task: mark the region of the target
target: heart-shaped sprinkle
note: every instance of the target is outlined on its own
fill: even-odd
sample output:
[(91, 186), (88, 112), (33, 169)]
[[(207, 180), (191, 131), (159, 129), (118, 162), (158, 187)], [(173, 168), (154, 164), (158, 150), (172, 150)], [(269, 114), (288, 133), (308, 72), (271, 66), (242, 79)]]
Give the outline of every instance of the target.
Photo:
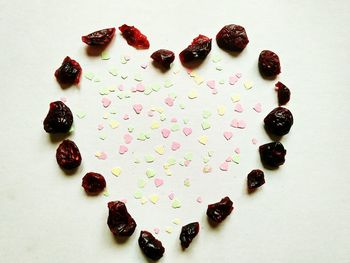
[(151, 125), (151, 129), (158, 129), (160, 127), (160, 123), (159, 122), (154, 120), (155, 121), (152, 121)]
[(98, 159), (102, 160), (106, 160), (107, 158), (107, 154), (104, 152), (96, 152), (95, 155)]
[(240, 160), (240, 155), (236, 154), (232, 156), (232, 161), (236, 163), (237, 164), (239, 164)]
[(231, 131), (225, 131), (224, 134), (223, 134), (226, 140), (230, 140), (232, 138), (233, 134)]
[(220, 105), (220, 107), (219, 105), (217, 109), (218, 115), (223, 116), (225, 114), (226, 110), (225, 106)]
[(202, 197), (200, 196), (199, 197), (198, 196), (196, 200), (198, 203), (202, 203), (203, 201)]
[(202, 129), (205, 130), (209, 129), (211, 126), (209, 122), (207, 121), (205, 121), (201, 123)]
[(251, 81), (248, 81), (244, 82), (244, 87), (248, 90), (252, 88), (253, 87), (253, 83)]
[(235, 102), (233, 103), (240, 101), (240, 95), (238, 94), (233, 94), (231, 97), (232, 102)]
[(172, 207), (175, 208), (180, 208), (181, 207), (181, 203), (180, 200), (176, 199), (174, 199), (172, 203)]
[(190, 99), (194, 99), (198, 97), (198, 94), (196, 90), (191, 90), (188, 94), (188, 98)]
[(237, 103), (234, 108), (235, 111), (240, 113), (243, 112), (243, 108), (241, 104), (239, 103)]
[(184, 127), (186, 128), (183, 128), (183, 133), (187, 136), (188, 136), (192, 133), (192, 129), (188, 127)]
[(141, 68), (145, 69), (149, 66), (148, 65), (147, 63), (144, 63), (140, 65), (141, 67)]
[(125, 85), (121, 84), (117, 87), (119, 91), (123, 91), (124, 90), (124, 86)]
[(106, 107), (110, 106), (111, 102), (111, 100), (106, 97), (103, 97), (101, 101), (103, 106), (103, 107), (108, 108)]
[(212, 94), (214, 94), (214, 95), (218, 93), (217, 89), (212, 89)]
[(124, 135), (124, 141), (126, 144), (130, 144), (132, 141), (133, 137), (128, 133)]
[(256, 112), (260, 113), (262, 111), (262, 107), (261, 103), (257, 103), (253, 108)]
[(119, 128), (119, 122), (115, 120), (111, 120), (109, 123), (110, 127), (113, 129), (117, 128), (118, 126)]
[(255, 146), (257, 144), (257, 140), (258, 139), (254, 138), (253, 137), (252, 142)]
[(150, 178), (154, 177), (156, 174), (154, 170), (152, 169), (147, 169), (146, 172), (147, 177)]
[(236, 84), (237, 80), (238, 82), (238, 77), (236, 76), (230, 76), (229, 79), (229, 84), (232, 85)]
[(136, 104), (132, 106), (134, 107), (133, 108), (136, 114), (140, 114), (141, 110), (142, 112), (143, 106), (140, 104)]
[(215, 89), (216, 84), (215, 81), (216, 80), (211, 80), (207, 81), (207, 86), (211, 89)]
[(149, 199), (153, 204), (156, 204), (158, 202), (159, 198), (159, 196), (154, 194), (150, 196)]
[(129, 115), (125, 114), (123, 117), (124, 120), (128, 120), (129, 119)]
[(208, 137), (203, 135), (204, 136), (200, 136), (198, 139), (199, 143), (203, 144), (201, 145), (206, 145), (208, 141)]
[(119, 153), (122, 154), (126, 153), (128, 150), (128, 148), (124, 145), (120, 145), (119, 149)]
[(236, 152), (234, 153), (240, 154), (240, 148), (238, 147), (236, 147), (234, 151)]
[(159, 178), (156, 178), (154, 181), (155, 186), (158, 187), (159, 187), (164, 184), (164, 180)]
[(244, 120), (239, 120), (238, 124), (238, 128), (242, 129), (246, 128), (246, 124)]
[(150, 163), (154, 162), (155, 159), (154, 156), (150, 155), (146, 155), (145, 157), (145, 161), (148, 163)]
[(165, 104), (166, 104), (170, 107), (172, 107), (174, 104), (174, 99), (170, 97), (168, 97), (164, 100)]
[(179, 142), (172, 142), (171, 149), (171, 150), (175, 151), (179, 149), (181, 145)]
[(168, 196), (169, 199), (172, 200), (174, 199), (175, 195), (172, 191)]
[(99, 124), (98, 126), (98, 130), (102, 130), (104, 127), (104, 125), (103, 124)]
[(228, 164), (226, 161), (220, 165), (220, 170), (225, 171), (229, 170), (228, 169)]
[(122, 171), (120, 167), (114, 167), (114, 169), (113, 167), (111, 171), (112, 173), (112, 174), (118, 177), (121, 173)]
[(156, 152), (160, 155), (163, 155), (165, 151), (165, 150), (164, 146), (160, 145), (158, 146), (157, 146), (154, 148)]
[(155, 234), (159, 234), (160, 230), (159, 228), (154, 228), (154, 232)]
[(170, 118), (172, 119), (170, 120), (172, 123), (176, 123), (177, 122), (177, 118), (176, 117), (172, 117), (174, 118)]
[(165, 128), (161, 130), (161, 131), (163, 138), (168, 138), (171, 132), (169, 129)]

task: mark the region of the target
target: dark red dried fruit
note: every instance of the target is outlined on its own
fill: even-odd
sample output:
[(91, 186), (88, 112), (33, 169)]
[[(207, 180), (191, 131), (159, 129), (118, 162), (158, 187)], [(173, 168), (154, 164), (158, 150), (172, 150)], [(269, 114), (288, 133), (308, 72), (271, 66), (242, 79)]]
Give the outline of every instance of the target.
[(225, 26), (220, 30), (216, 36), (216, 40), (219, 47), (225, 50), (232, 51), (242, 51), (246, 46), (249, 42), (245, 29), (241, 26), (239, 25), (231, 24)]
[(69, 132), (73, 122), (73, 116), (71, 111), (68, 106), (66, 106), (63, 102), (59, 101), (55, 101), (55, 102), (50, 103), (50, 106), (49, 111), (43, 123), (44, 127), (44, 130), (48, 133), (65, 133)]
[(291, 92), (290, 92), (289, 88), (282, 83), (281, 82), (277, 82), (275, 85), (275, 86), (277, 90), (278, 100), (278, 104), (280, 105), (284, 105), (288, 103), (290, 99)]
[(189, 46), (181, 52), (179, 56), (182, 63), (187, 63), (192, 62), (196, 60), (204, 60), (211, 50), (211, 39), (203, 35), (199, 35), (199, 36), (195, 38)]
[(104, 177), (100, 174), (99, 173), (89, 172), (83, 177), (82, 182), (82, 186), (86, 192), (87, 193), (91, 195), (96, 195), (102, 192), (106, 186), (106, 182)]
[(151, 56), (151, 58), (157, 63), (163, 67), (168, 69), (169, 67), (170, 69), (170, 64), (174, 61), (175, 57), (174, 53), (172, 51), (164, 49), (162, 49), (155, 51)]
[(281, 71), (280, 61), (278, 55), (271, 51), (267, 50), (263, 50), (260, 54), (258, 63), (260, 72), (265, 76), (268, 77), (273, 77), (279, 74)]
[(146, 231), (141, 231), (140, 236), (138, 240), (139, 245), (143, 253), (149, 258), (153, 260), (157, 260), (161, 258), (163, 255), (165, 250), (163, 246), (162, 245), (161, 241), (157, 240), (150, 232)]
[(137, 28), (133, 26), (129, 26), (125, 24), (119, 27), (119, 29), (123, 36), (127, 41), (128, 44), (138, 49), (148, 49), (150, 46), (150, 44), (146, 36), (141, 33)]
[(188, 248), (193, 239), (194, 239), (199, 232), (199, 223), (197, 222), (193, 222), (182, 227), (182, 229), (180, 235), (181, 246), (184, 248)]
[(293, 124), (293, 116), (291, 112), (287, 109), (283, 107), (278, 107), (273, 110), (265, 117), (264, 121), (266, 130), (270, 133), (277, 136), (282, 136), (289, 133), (290, 129)]
[(113, 28), (110, 28), (99, 30), (84, 36), (82, 36), (82, 41), (88, 45), (95, 46), (101, 46), (106, 45), (111, 41), (114, 36), (116, 30), (113, 26)]
[(67, 56), (62, 63), (62, 65), (55, 72), (55, 76), (58, 82), (62, 84), (69, 84), (67, 85), (79, 84), (80, 78), (82, 71), (82, 69), (80, 65), (77, 61), (73, 60), (68, 56)]
[(264, 172), (258, 169), (254, 170), (253, 170), (248, 174), (247, 179), (247, 185), (249, 190), (252, 190), (257, 188), (261, 186), (265, 183), (264, 174)]
[(207, 212), (207, 216), (213, 221), (217, 223), (220, 223), (232, 212), (233, 208), (233, 203), (230, 199), (230, 198), (226, 196), (225, 198), (221, 199), (221, 201), (213, 204), (208, 205)]
[(267, 166), (276, 168), (279, 166), (284, 164), (285, 160), (286, 151), (283, 145), (279, 142), (272, 142), (260, 146), (259, 149), (260, 157), (263, 164)]
[(107, 223), (112, 233), (117, 236), (123, 237), (127, 236), (131, 236), (134, 232), (137, 225), (135, 221), (128, 212), (126, 207), (124, 203), (120, 201), (113, 201), (108, 203), (109, 213)]
[(70, 170), (76, 168), (81, 164), (82, 158), (79, 150), (77, 146), (73, 141), (66, 139), (59, 146), (56, 151), (56, 158), (57, 162), (61, 168), (68, 170)]

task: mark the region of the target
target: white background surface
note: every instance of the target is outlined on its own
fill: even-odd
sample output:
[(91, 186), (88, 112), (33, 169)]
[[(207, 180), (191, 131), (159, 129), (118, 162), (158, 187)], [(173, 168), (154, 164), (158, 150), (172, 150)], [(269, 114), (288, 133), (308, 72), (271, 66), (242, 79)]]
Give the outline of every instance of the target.
[[(238, 262), (242, 263), (263, 262), (322, 262), (350, 263), (349, 190), (349, 99), (350, 94), (349, 65), (349, 22), (350, 5), (348, 1), (215, 1), (119, 1), (8, 1), (0, 0), (1, 62), (1, 121), (0, 262), (147, 262), (136, 245), (140, 229), (162, 228), (159, 236), (167, 251), (160, 262)], [(256, 84), (248, 93), (241, 84), (234, 88), (241, 94), (248, 126), (245, 131), (236, 131), (233, 139), (227, 144), (221, 134), (227, 128), (234, 115), (229, 97), (235, 89), (227, 84), (219, 87), (219, 94), (213, 96), (204, 84), (199, 87), (182, 71), (177, 75), (160, 73), (150, 65), (146, 70), (140, 69), (140, 63), (149, 62), (149, 55), (158, 48), (168, 48), (178, 53), (200, 33), (214, 38), (220, 27), (232, 23), (241, 24), (246, 28), (250, 41), (246, 49), (236, 58), (220, 50), (214, 41), (211, 55), (220, 54), (224, 71), (218, 72), (209, 57), (197, 71), (203, 78), (220, 80), (237, 71)], [(143, 143), (134, 140), (125, 156), (120, 156), (117, 151), (127, 127), (124, 123), (116, 130), (106, 129), (107, 141), (99, 141), (96, 127), (104, 111), (101, 105), (98, 90), (102, 85), (118, 84), (122, 82), (120, 75), (114, 78), (106, 72), (110, 65), (115, 65), (130, 76), (125, 82), (126, 88), (136, 84), (132, 77), (136, 72), (141, 74), (146, 82), (162, 83), (168, 77), (176, 84), (171, 88), (149, 96), (138, 94), (127, 100), (119, 101), (114, 94), (110, 94), (119, 119), (125, 113), (130, 113), (133, 125), (145, 130), (150, 123), (150, 118), (132, 114), (131, 105), (140, 101), (148, 110), (150, 105), (163, 106), (168, 118), (161, 127), (168, 127), (171, 116), (190, 118), (194, 133), (187, 139), (179, 132), (170, 139), (164, 140), (157, 131), (153, 131), (151, 140)], [(288, 152), (286, 164), (276, 171), (266, 171), (266, 183), (256, 194), (247, 196), (244, 185), (246, 175), (251, 169), (261, 167), (256, 148), (250, 141), (255, 136), (260, 144), (270, 141), (261, 125), (263, 117), (276, 105), (276, 97), (273, 87), (274, 81), (262, 80), (257, 69), (257, 56), (262, 49), (271, 49), (280, 55), (283, 73), (278, 78), (292, 89), (292, 99), (287, 107), (294, 113), (295, 123), (290, 133), (282, 140)], [(73, 113), (83, 109), (87, 114), (84, 119), (75, 118), (75, 131), (70, 137), (78, 144), (83, 156), (83, 164), (75, 175), (67, 176), (58, 168), (54, 157), (58, 142), (52, 142), (41, 126), (50, 102), (66, 96)], [(109, 48), (111, 60), (102, 62), (99, 57), (88, 57), (80, 36), (98, 29), (124, 24), (136, 25), (149, 37), (151, 48), (145, 51), (137, 51), (128, 46), (118, 33)], [(186, 151), (192, 151), (195, 157), (189, 168), (175, 167), (171, 178), (161, 175), (166, 184), (157, 190), (150, 180), (143, 191), (146, 196), (157, 192), (161, 197), (157, 205), (147, 204), (142, 206), (131, 195), (137, 188), (137, 178), (144, 177), (144, 170), (152, 166), (161, 174), (161, 166), (169, 155), (181, 158)], [(128, 208), (138, 224), (135, 234), (124, 244), (116, 242), (106, 226), (107, 211), (106, 202), (121, 198), (128, 198)], [(78, 60), (84, 69), (97, 73), (103, 81), (99, 85), (82, 78), (80, 88), (60, 89), (52, 74), (67, 54)], [(210, 229), (205, 216), (206, 204), (218, 201), (223, 195), (229, 195), (234, 202), (235, 211), (218, 229)], [(82, 175), (91, 170), (103, 173), (109, 186), (110, 196), (87, 197), (80, 186)], [(167, 154), (151, 165), (132, 163), (131, 150), (142, 156), (158, 144), (169, 146), (173, 139), (182, 142), (181, 152)], [(178, 239), (179, 227), (170, 222), (178, 216), (184, 224), (196, 220), (203, 226), (200, 234), (186, 252), (181, 251)], [(210, 118), (213, 128), (207, 132), (210, 141), (206, 147), (198, 144), (196, 137), (203, 133), (200, 128), (201, 112), (205, 109), (211, 110), (214, 115)], [(242, 160), (240, 165), (231, 165), (228, 173), (221, 172), (216, 168), (236, 146), (241, 146)], [(214, 169), (212, 174), (201, 174), (201, 156), (211, 149), (216, 153), (210, 163)], [(183, 202), (183, 206), (176, 210), (172, 209), (166, 195), (173, 190)], [(179, 96), (173, 109), (168, 107), (162, 102), (169, 92), (174, 92)], [(231, 107), (224, 117), (218, 117), (215, 110), (220, 103)], [(192, 88), (198, 89), (199, 98), (193, 102), (187, 101), (186, 94)], [(100, 149), (110, 154), (107, 161), (97, 160), (93, 154)], [(109, 172), (117, 164), (123, 167), (123, 173), (118, 179)], [(263, 111), (260, 115), (252, 111), (250, 106), (259, 101), (263, 104)], [(120, 55), (128, 55), (132, 58), (127, 65), (120, 65)], [(184, 178), (191, 178), (191, 188), (183, 187)], [(164, 233), (165, 226), (173, 226), (173, 234)], [(195, 198), (200, 195), (205, 199), (202, 204), (195, 203)], [(177, 104), (182, 101), (187, 108), (182, 113)]]

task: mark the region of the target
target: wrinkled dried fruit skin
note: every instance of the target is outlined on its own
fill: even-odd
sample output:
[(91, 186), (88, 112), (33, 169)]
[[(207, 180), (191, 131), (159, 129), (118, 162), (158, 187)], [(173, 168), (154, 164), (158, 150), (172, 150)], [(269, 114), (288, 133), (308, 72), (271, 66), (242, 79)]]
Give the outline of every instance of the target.
[(106, 186), (106, 182), (104, 177), (100, 174), (99, 173), (89, 172), (83, 177), (82, 182), (82, 186), (86, 192), (87, 193), (91, 195), (96, 195), (102, 192)]
[(128, 212), (126, 207), (124, 203), (119, 201), (113, 201), (108, 203), (109, 213), (107, 223), (112, 233), (117, 236), (123, 237), (127, 236), (131, 236), (134, 232), (137, 225), (135, 221)]
[(253, 170), (248, 174), (247, 179), (247, 185), (249, 190), (252, 190), (257, 188), (261, 186), (265, 183), (264, 174), (264, 172), (258, 169), (254, 170)]
[(193, 239), (194, 239), (199, 232), (199, 223), (197, 222), (193, 222), (195, 223), (191, 223), (184, 226), (182, 228), (180, 235), (181, 246), (184, 248), (188, 248)]
[(191, 44), (179, 54), (180, 59), (182, 63), (187, 63), (192, 62), (196, 60), (204, 60), (211, 50), (211, 39), (203, 35), (200, 35), (194, 39), (193, 40)]
[(273, 77), (279, 74), (281, 71), (280, 61), (278, 55), (271, 51), (267, 50), (263, 50), (260, 54), (258, 63), (259, 69), (262, 74), (267, 77)]
[(289, 102), (291, 93), (288, 87), (283, 84), (284, 83), (278, 82), (275, 85), (276, 89), (277, 87), (278, 103), (280, 106), (283, 105), (287, 104)]
[(57, 162), (61, 168), (68, 170), (70, 170), (76, 168), (81, 164), (82, 158), (79, 150), (76, 144), (72, 141), (67, 139), (62, 142), (59, 146), (56, 151), (56, 158)]
[(259, 149), (260, 156), (261, 160), (264, 165), (276, 168), (284, 164), (285, 160), (286, 151), (283, 145), (279, 142), (272, 142), (260, 146)]
[(141, 33), (138, 29), (133, 26), (129, 26), (125, 24), (119, 27), (119, 29), (123, 36), (127, 41), (128, 44), (138, 49), (148, 49), (150, 46), (150, 44), (146, 36)]
[(50, 106), (49, 111), (43, 123), (44, 127), (44, 130), (48, 133), (65, 133), (69, 132), (73, 122), (73, 116), (71, 111), (68, 106), (66, 106), (63, 102), (59, 101), (55, 101), (55, 102), (50, 103)]
[(99, 30), (84, 36), (82, 36), (82, 41), (88, 45), (95, 46), (102, 46), (106, 45), (111, 41), (114, 36), (116, 30), (113, 26), (113, 28), (110, 28)]
[(157, 260), (161, 258), (163, 255), (165, 250), (163, 246), (162, 245), (161, 241), (157, 240), (152, 234), (146, 231), (141, 231), (140, 236), (138, 240), (139, 245), (143, 253), (149, 258), (153, 260)]
[(208, 205), (207, 214), (208, 217), (213, 221), (217, 223), (220, 223), (232, 212), (233, 208), (233, 203), (230, 199), (230, 198), (226, 196), (225, 198), (221, 199), (221, 201), (213, 204)]
[(264, 121), (266, 130), (270, 133), (277, 136), (282, 136), (288, 134), (293, 124), (293, 116), (291, 112), (287, 109), (282, 107), (278, 107), (273, 110), (265, 117)]
[(68, 56), (67, 56), (62, 63), (62, 65), (55, 72), (55, 76), (58, 82), (62, 84), (69, 84), (67, 85), (79, 84), (80, 78), (82, 71), (82, 69), (80, 65), (77, 61), (73, 60)]
[(170, 64), (174, 61), (175, 57), (174, 53), (172, 51), (164, 49), (162, 49), (155, 51), (151, 56), (151, 58), (157, 63), (163, 67), (167, 69), (171, 68), (170, 67)]
[(225, 26), (220, 30), (216, 36), (216, 40), (219, 47), (225, 50), (232, 51), (241, 51), (246, 47), (249, 42), (245, 29), (241, 26), (239, 25), (231, 24)]

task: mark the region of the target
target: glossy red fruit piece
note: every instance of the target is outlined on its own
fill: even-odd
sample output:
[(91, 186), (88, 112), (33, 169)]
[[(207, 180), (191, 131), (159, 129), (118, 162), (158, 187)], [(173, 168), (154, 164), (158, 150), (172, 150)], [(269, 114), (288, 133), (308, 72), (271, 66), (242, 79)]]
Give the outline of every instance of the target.
[(170, 67), (170, 64), (174, 61), (175, 57), (174, 53), (172, 51), (164, 49), (162, 49), (155, 51), (151, 56), (151, 58), (157, 63), (163, 67), (167, 69), (171, 68)]
[(114, 36), (116, 30), (113, 26), (113, 28), (110, 28), (99, 30), (84, 36), (82, 36), (82, 41), (88, 45), (95, 46), (100, 46), (107, 45), (111, 41)]
[(124, 237), (131, 236), (134, 232), (137, 225), (135, 221), (128, 212), (126, 207), (124, 203), (120, 201), (113, 201), (108, 203), (109, 213), (107, 223), (112, 233), (117, 236)]
[(101, 174), (93, 172), (89, 172), (83, 177), (82, 182), (82, 186), (87, 194), (94, 195), (96, 195), (100, 193), (104, 190), (106, 186), (106, 182), (104, 177)]
[(233, 203), (230, 199), (230, 198), (226, 196), (227, 197), (222, 198), (221, 201), (213, 204), (208, 205), (207, 212), (208, 213), (206, 213), (209, 218), (210, 219), (216, 223), (220, 223), (232, 212), (233, 208)]
[(77, 146), (73, 141), (66, 139), (59, 145), (56, 151), (56, 158), (57, 162), (61, 168), (68, 170), (70, 170), (76, 168), (81, 164), (82, 158), (79, 150)]
[(225, 26), (220, 30), (216, 36), (216, 40), (219, 47), (225, 50), (232, 51), (241, 51), (246, 47), (249, 42), (245, 29), (241, 26), (239, 25), (231, 24)]
[(144, 254), (149, 258), (153, 260), (159, 260), (163, 255), (165, 251), (165, 250), (161, 242), (153, 236), (150, 232), (146, 231), (141, 231), (140, 235), (138, 240), (139, 246)]
[(181, 52), (179, 56), (182, 63), (187, 63), (192, 62), (196, 60), (204, 60), (211, 50), (211, 44), (212, 40), (209, 38), (203, 35), (199, 35), (199, 36), (195, 38), (189, 46)]
[(269, 133), (274, 135), (277, 136), (282, 136), (288, 134), (294, 122), (292, 113), (287, 109), (283, 107), (278, 107), (273, 110), (266, 116), (264, 120), (265, 128)]
[(278, 142), (272, 142), (260, 146), (259, 149), (260, 157), (263, 164), (269, 167), (276, 168), (284, 164), (285, 160), (286, 151), (282, 143)]
[(199, 232), (199, 223), (197, 222), (193, 222), (182, 227), (182, 229), (180, 235), (180, 239), (182, 248), (188, 248), (192, 241), (197, 235)]
[(43, 123), (44, 127), (44, 130), (48, 133), (68, 133), (71, 128), (73, 121), (73, 116), (71, 111), (70, 108), (60, 101), (56, 101), (51, 103), (50, 102), (50, 106), (49, 111)]
[(277, 90), (278, 99), (278, 103), (280, 106), (283, 105), (287, 104), (289, 102), (291, 94), (290, 89), (282, 83), (281, 82), (277, 82), (275, 85), (275, 86)]
[(247, 185), (249, 190), (253, 190), (261, 186), (265, 183), (264, 174), (264, 172), (258, 169), (254, 170), (253, 170), (248, 174), (247, 179)]
[(146, 36), (140, 32), (140, 30), (133, 26), (129, 26), (125, 24), (121, 26), (120, 25), (119, 29), (126, 40), (128, 44), (138, 49), (148, 49), (150, 46), (150, 44)]
[(260, 54), (258, 64), (261, 74), (267, 77), (274, 77), (280, 73), (281, 71), (280, 61), (278, 55), (275, 53), (271, 51), (267, 50), (263, 50)]
[(79, 84), (80, 79), (82, 71), (80, 64), (76, 61), (67, 56), (62, 63), (62, 64), (55, 72), (55, 76), (58, 82), (62, 84), (69, 84), (67, 85)]

